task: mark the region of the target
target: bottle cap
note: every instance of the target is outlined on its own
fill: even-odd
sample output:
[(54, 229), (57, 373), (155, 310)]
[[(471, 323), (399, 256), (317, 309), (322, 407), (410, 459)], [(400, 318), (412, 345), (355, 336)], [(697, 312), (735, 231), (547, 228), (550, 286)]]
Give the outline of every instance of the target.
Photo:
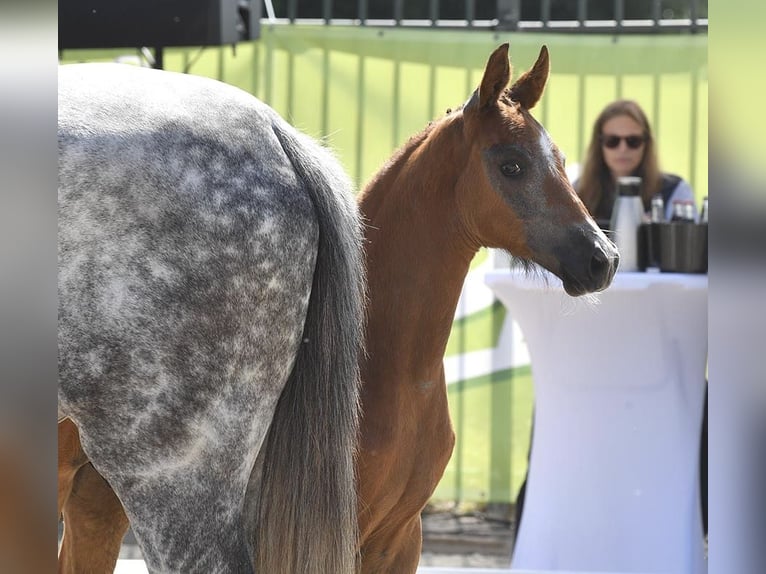
[(618, 194), (621, 196), (636, 196), (640, 195), (640, 189), (642, 181), (642, 177), (632, 176), (622, 176), (617, 178), (617, 182)]

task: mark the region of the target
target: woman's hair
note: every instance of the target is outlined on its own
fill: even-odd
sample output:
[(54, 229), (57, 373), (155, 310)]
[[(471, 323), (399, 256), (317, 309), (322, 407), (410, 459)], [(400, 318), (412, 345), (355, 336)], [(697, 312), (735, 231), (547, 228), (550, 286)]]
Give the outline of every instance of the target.
[(642, 178), (642, 198), (645, 209), (649, 209), (652, 197), (661, 189), (662, 177), (659, 168), (654, 140), (649, 122), (641, 107), (633, 100), (617, 100), (606, 106), (595, 121), (585, 161), (577, 187), (578, 193), (591, 214), (598, 218), (606, 218), (610, 216), (616, 190), (610, 171), (604, 160), (601, 140), (603, 125), (609, 120), (618, 116), (628, 116), (642, 127), (645, 139), (642, 160), (633, 174)]

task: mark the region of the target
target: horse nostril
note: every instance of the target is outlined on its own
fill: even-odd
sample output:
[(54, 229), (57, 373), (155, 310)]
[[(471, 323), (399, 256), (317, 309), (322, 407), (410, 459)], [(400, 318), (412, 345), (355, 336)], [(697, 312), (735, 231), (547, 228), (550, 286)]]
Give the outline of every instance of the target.
[(590, 278), (593, 279), (600, 279), (606, 276), (609, 270), (609, 259), (601, 248), (597, 247), (595, 250), (590, 262), (589, 270)]

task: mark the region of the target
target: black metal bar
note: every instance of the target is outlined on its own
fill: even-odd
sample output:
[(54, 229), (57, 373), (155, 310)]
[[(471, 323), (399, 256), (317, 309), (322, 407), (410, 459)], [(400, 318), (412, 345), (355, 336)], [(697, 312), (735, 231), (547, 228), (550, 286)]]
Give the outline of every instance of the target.
[(435, 26), (439, 18), (439, 0), (430, 0), (429, 5), (429, 18), (433, 26)]
[(550, 19), (550, 10), (551, 6), (550, 4), (550, 0), (542, 0), (541, 5), (541, 19), (544, 29), (548, 27)]
[(691, 29), (691, 33), (696, 33), (697, 31), (698, 7), (698, 0), (690, 0), (690, 9)]
[[(614, 24), (602, 22), (595, 26), (588, 20), (589, 0), (577, 0), (575, 20), (561, 21), (553, 7), (553, 0), (540, 0), (539, 20), (535, 18), (524, 20), (522, 16), (522, 0), (496, 0), (496, 20), (477, 20), (477, 0), (463, 0), (465, 20), (459, 16), (445, 20), (441, 19), (440, 0), (427, 0), (427, 20), (410, 21), (406, 13), (404, 0), (393, 0), (393, 17), (377, 23), (384, 26), (401, 26), (405, 24), (412, 26), (453, 28), (466, 26), (473, 29), (478, 27), (502, 30), (548, 31), (553, 30), (562, 33), (630, 34), (657, 31), (668, 33), (688, 32), (693, 33), (706, 33), (708, 29), (707, 19), (699, 19), (706, 5), (699, 0), (686, 0), (684, 14), (678, 14), (663, 22), (663, 0), (652, 0), (646, 4), (646, 10), (638, 16), (639, 22), (626, 18), (626, 0), (612, 0), (614, 11)], [(337, 24), (355, 24), (368, 25), (370, 0), (357, 0), (358, 19), (347, 22), (337, 20)], [(281, 5), (286, 9), (286, 20), (292, 24), (304, 21), (299, 13), (301, 9), (298, 0), (288, 0)], [(336, 3), (332, 0), (321, 0), (321, 20), (327, 25), (332, 23)]]
[(497, 15), (498, 23), (497, 28), (503, 30), (517, 30), (520, 19), (520, 12), (521, 0), (497, 0)]
[(469, 26), (472, 26), (475, 18), (475, 0), (465, 0), (465, 18)]
[(358, 16), (360, 24), (364, 25), (366, 23), (368, 10), (368, 0), (358, 0)]
[(394, 0), (394, 20), (399, 26), (403, 17), (403, 0)]
[(587, 18), (587, 0), (578, 0), (577, 13), (577, 19), (581, 27), (583, 27)]
[(614, 17), (616, 22), (617, 30), (621, 30), (624, 18), (624, 0), (614, 0)]
[(154, 54), (154, 63), (152, 64), (152, 68), (162, 70), (164, 67), (164, 48), (160, 46), (155, 47)]

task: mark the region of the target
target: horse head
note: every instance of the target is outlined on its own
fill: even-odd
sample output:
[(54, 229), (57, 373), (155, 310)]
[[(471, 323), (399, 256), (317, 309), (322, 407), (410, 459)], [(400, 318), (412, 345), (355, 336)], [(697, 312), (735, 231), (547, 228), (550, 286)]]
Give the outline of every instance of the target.
[(605, 289), (612, 280), (619, 258), (616, 248), (598, 227), (575, 192), (564, 170), (564, 157), (543, 127), (529, 112), (540, 99), (548, 77), (549, 61), (547, 48), (543, 46), (533, 67), (522, 75), (509, 87), (511, 70), (507, 43), (494, 50), (489, 59), (480, 85), (462, 108), (464, 137), (469, 146), (468, 165), (458, 183), (457, 200), (469, 235), (484, 246), (502, 248), (519, 258), (537, 263), (561, 278), (567, 294), (577, 295)]

